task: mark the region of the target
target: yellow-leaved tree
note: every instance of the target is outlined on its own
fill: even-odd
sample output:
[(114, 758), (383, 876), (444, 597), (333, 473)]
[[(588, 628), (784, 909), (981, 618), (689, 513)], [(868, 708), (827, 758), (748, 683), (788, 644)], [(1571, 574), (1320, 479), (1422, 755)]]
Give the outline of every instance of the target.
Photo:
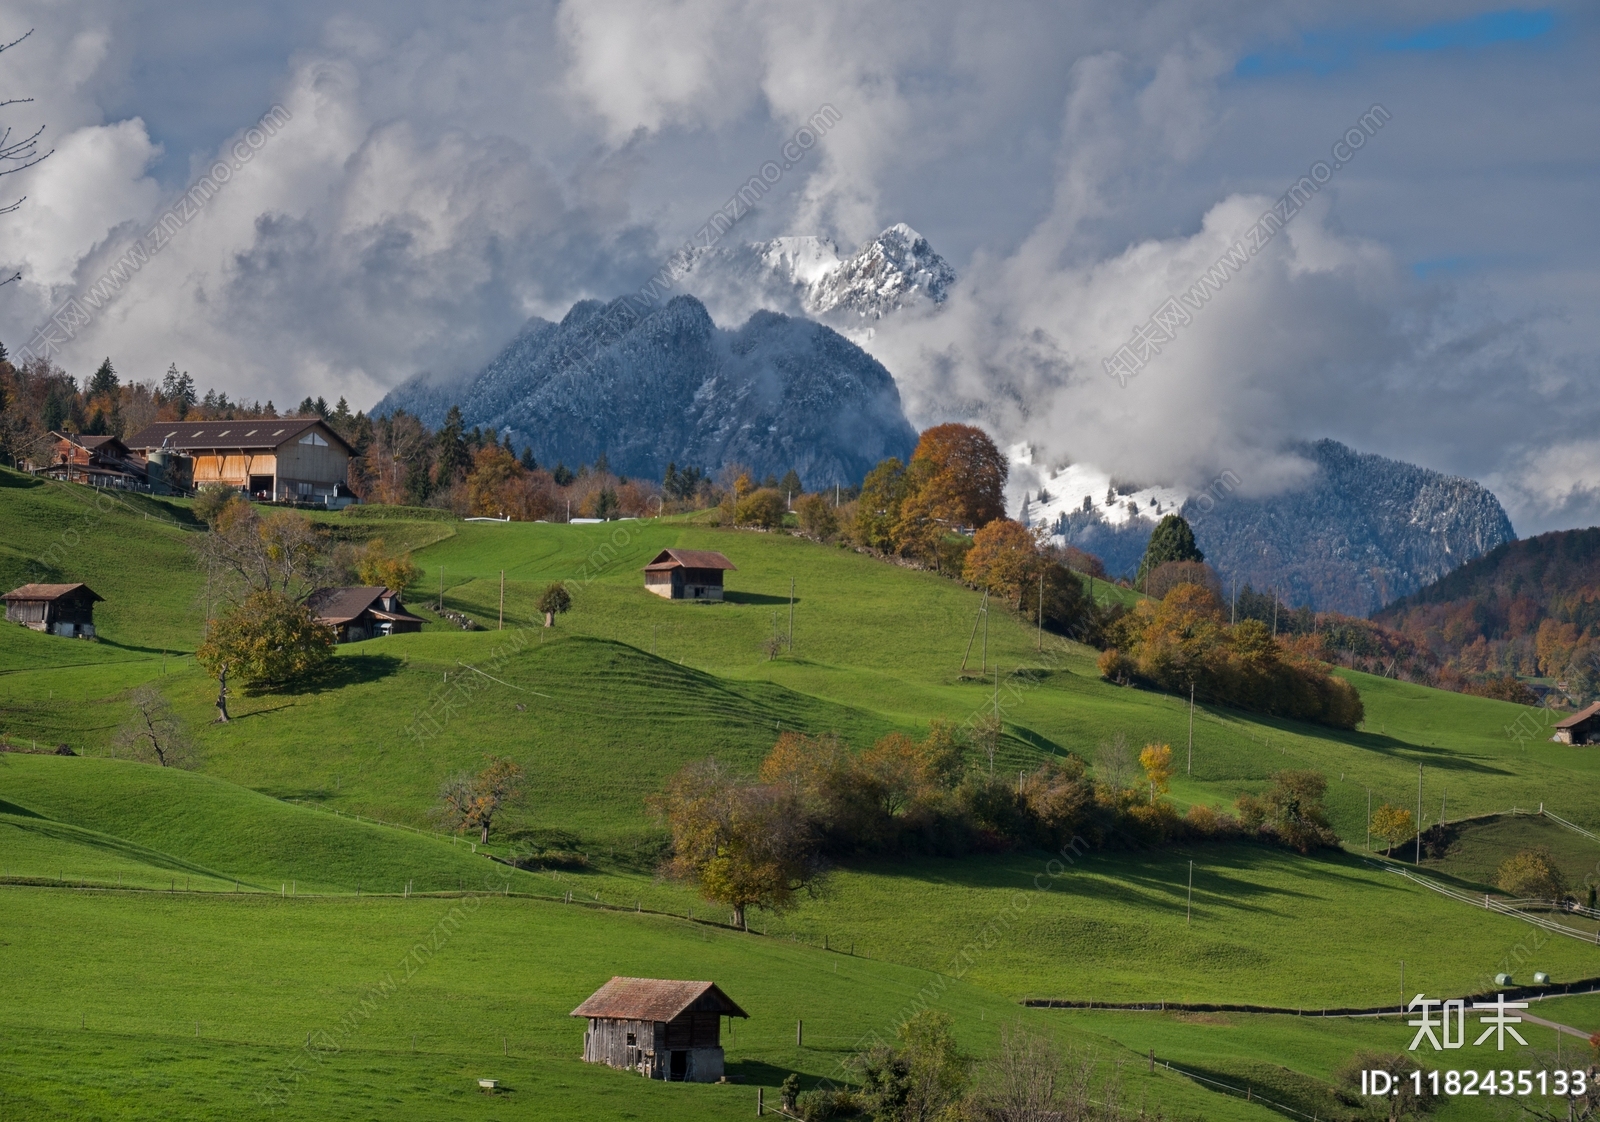
[(1139, 759), (1150, 791), (1150, 802), (1153, 806), (1158, 794), (1164, 794), (1169, 790), (1170, 780), (1174, 770), (1171, 746), (1164, 744), (1149, 744), (1141, 751)]

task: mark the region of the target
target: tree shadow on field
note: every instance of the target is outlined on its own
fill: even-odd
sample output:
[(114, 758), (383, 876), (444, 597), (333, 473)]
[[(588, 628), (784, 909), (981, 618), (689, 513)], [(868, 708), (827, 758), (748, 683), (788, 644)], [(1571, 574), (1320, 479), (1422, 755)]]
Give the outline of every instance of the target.
[[(771, 1090), (779, 1087), (789, 1074), (794, 1073), (793, 1069), (757, 1060), (744, 1059), (728, 1062), (725, 1066), (725, 1072), (729, 1080), (753, 1086), (760, 1086)], [(814, 1087), (818, 1081), (814, 1077), (805, 1081)], [(724, 1045), (725, 1049), (730, 1047), (725, 1040)]]
[(314, 672), (270, 689), (264, 688), (254, 692), (290, 695), (315, 694), (378, 681), (399, 672), (404, 664), (402, 659), (393, 655), (373, 653), (336, 656), (323, 667)]
[[(725, 590), (723, 600), (727, 602), (738, 604), (761, 605), (782, 605), (786, 606), (791, 602), (787, 595), (770, 595), (752, 592)], [(798, 606), (802, 601), (802, 597), (796, 596), (793, 602)]]

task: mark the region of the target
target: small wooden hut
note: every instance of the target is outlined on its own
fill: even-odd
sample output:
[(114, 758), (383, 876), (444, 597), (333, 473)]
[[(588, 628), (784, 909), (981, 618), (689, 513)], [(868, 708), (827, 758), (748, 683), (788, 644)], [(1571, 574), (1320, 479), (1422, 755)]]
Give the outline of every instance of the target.
[(93, 604), (104, 599), (84, 584), (46, 584), (30, 583), (5, 594), (0, 599), (6, 603), (6, 621), (23, 624), (33, 630), (44, 631), (66, 637), (94, 638)]
[(723, 571), (736, 571), (736, 566), (719, 551), (668, 549), (661, 551), (644, 569), (646, 590), (667, 599), (720, 600), (724, 598)]
[(724, 1076), (724, 1054), (720, 1042), (721, 1018), (749, 1016), (712, 982), (614, 977), (570, 1014), (588, 1019), (589, 1026), (585, 1033), (583, 1059), (666, 1081), (713, 1082)]
[(1553, 725), (1554, 727), (1553, 741), (1573, 745), (1589, 745), (1600, 741), (1600, 701)]

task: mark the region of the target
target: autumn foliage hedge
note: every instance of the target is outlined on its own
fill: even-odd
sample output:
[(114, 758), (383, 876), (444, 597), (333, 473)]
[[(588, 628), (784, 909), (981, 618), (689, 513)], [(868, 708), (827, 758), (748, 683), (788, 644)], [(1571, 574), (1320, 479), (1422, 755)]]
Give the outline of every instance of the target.
[(1177, 693), (1187, 693), (1191, 686), (1199, 699), (1263, 713), (1352, 730), (1365, 716), (1359, 693), (1350, 683), (1331, 674), (1326, 665), (1284, 649), (1261, 622), (1248, 619), (1230, 627), (1224, 608), (1211, 590), (1194, 584), (1178, 584), (1161, 600), (1144, 600), (1108, 629), (1106, 649), (1098, 661), (1102, 675), (1113, 681), (1145, 684)]

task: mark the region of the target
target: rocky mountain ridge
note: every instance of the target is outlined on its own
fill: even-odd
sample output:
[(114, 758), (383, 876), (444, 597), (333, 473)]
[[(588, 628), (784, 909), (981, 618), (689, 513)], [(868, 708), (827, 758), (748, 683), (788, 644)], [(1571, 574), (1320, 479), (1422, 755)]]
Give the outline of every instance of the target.
[(372, 411), (379, 416), (401, 408), (437, 427), (452, 404), (459, 404), (466, 424), (509, 432), (515, 448), (528, 444), (541, 465), (592, 463), (603, 453), (613, 471), (659, 479), (669, 463), (712, 470), (737, 462), (762, 475), (796, 469), (807, 488), (856, 483), (876, 462), (891, 456), (908, 457), (916, 441), (889, 371), (853, 343), (824, 325), (768, 311), (757, 312), (735, 331), (718, 328), (698, 298), (680, 295), (663, 306), (642, 312), (629, 300), (579, 302), (558, 324), (536, 318), (481, 372), (461, 382), (441, 384), (418, 378), (392, 391)]
[[(1351, 449), (1335, 440), (1294, 443), (1287, 448), (1313, 463), (1314, 470), (1302, 486), (1265, 498), (1246, 498), (1220, 487), (1205, 495), (1184, 495), (1179, 510), (1193, 527), (1197, 543), (1227, 585), (1249, 583), (1259, 590), (1277, 589), (1286, 603), (1364, 616), (1443, 577), (1461, 565), (1517, 537), (1496, 496), (1476, 482)], [(1107, 518), (1098, 501), (1056, 514), (1050, 524), (1058, 539), (1101, 556), (1111, 573), (1132, 572), (1162, 511), (1154, 505), (1113, 492), (1113, 506), (1131, 501), (1138, 511)]]

